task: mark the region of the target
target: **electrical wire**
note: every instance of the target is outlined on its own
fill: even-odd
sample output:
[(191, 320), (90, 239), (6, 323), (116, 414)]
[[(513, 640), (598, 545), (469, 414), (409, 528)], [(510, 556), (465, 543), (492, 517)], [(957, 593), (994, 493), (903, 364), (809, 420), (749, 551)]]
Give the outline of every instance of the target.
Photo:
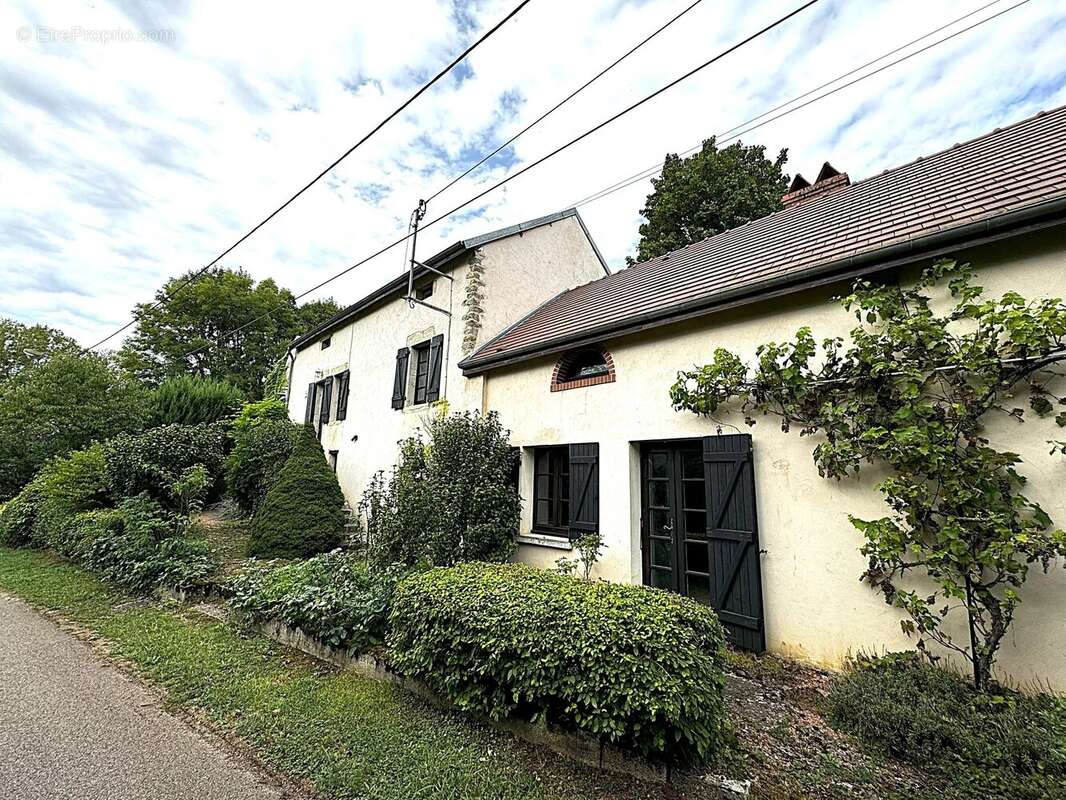
[[(1024, 0), (926, 46), (801, 104), (767, 119), (763, 118), (813, 94), (948, 28), (1003, 1), (994, 0), (989, 3), (963, 15), (919, 37), (789, 100), (726, 131), (716, 137), (716, 143), (723, 143), (735, 140), (755, 130), (888, 69), (1015, 9), (1030, 1)], [(653, 176), (662, 170), (662, 163), (658, 162), (582, 199), (563, 206), (577, 208), (589, 204), (640, 181)], [(702, 142), (678, 154), (682, 157), (686, 157), (702, 148)], [(764, 120), (753, 125), (757, 120)]]
[(693, 2), (594, 76), (523, 128), (433, 194), (425, 202), (430, 202), (481, 166), (583, 91), (623, 61), (672, 25), (697, 6), (703, 0), (695, 0)]
[[(149, 306), (149, 311), (157, 308), (194, 282), (222, 259), (269, 222), (314, 185), (442, 78), (530, 2), (530, 0), (522, 0), (518, 5), (441, 70), (373, 128), (290, 197), (206, 265)], [(107, 336), (82, 350), (83, 354), (98, 347), (126, 330), (139, 320), (136, 316), (130, 321)]]
[[(764, 35), (821, 0), (808, 0), (795, 9), (722, 51), (711, 58), (562, 145), (458, 205), (447, 212), (420, 226), (420, 231), (436, 224), (574, 145), (627, 114), (754, 40)], [(298, 301), (411, 238), (412, 234), (408, 233), (294, 297)], [(243, 330), (268, 316), (280, 307), (276, 307), (219, 336), (219, 341)], [(184, 357), (188, 359), (206, 349), (210, 346), (205, 344), (188, 352)]]

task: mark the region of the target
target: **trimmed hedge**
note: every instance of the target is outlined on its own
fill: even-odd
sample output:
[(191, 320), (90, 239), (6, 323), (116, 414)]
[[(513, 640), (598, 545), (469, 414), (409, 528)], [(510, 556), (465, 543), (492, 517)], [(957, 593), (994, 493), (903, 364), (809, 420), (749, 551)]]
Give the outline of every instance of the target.
[(352, 656), (384, 641), (392, 596), (399, 574), (393, 571), (369, 573), (364, 563), (350, 554), (331, 553), (303, 561), (277, 566), (254, 568), (233, 578), (229, 584), (232, 607), (247, 620), (257, 622), (279, 620), (328, 645), (346, 649)]
[(1066, 797), (1066, 698), (1049, 695), (1025, 695), (1003, 689), (994, 694), (980, 694), (962, 676), (924, 663), (916, 652), (857, 658), (832, 684), (828, 699), (829, 716), (834, 725), (904, 760), (944, 775), (955, 785), (976, 797), (1008, 797), (1014, 800), (1037, 800)]
[(282, 467), (277, 479), (269, 489), (265, 499), (252, 519), (248, 554), (254, 556), (276, 558), (305, 558), (334, 549), (342, 545), (346, 520), (343, 495), (336, 478), (326, 461), (322, 448), (311, 426), (303, 426), (291, 454)]
[(684, 766), (702, 763), (722, 745), (727, 734), (723, 706), (723, 629), (713, 612), (691, 600), (672, 593), (635, 586), (586, 581), (518, 564), (469, 563), (410, 576), (397, 586), (390, 621), (390, 658), (397, 671), (420, 679), (460, 707), (494, 718), (545, 719), (633, 750), (653, 760)]

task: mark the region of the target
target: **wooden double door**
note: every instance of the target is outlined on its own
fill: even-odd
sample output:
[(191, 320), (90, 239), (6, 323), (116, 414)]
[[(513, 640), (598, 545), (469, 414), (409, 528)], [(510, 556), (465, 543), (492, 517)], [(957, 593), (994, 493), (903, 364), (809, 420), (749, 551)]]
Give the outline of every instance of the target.
[(762, 592), (751, 436), (743, 434), (696, 439), (642, 443), (642, 543), (644, 582), (651, 586), (681, 593), (715, 609), (734, 645), (758, 652), (765, 650)]

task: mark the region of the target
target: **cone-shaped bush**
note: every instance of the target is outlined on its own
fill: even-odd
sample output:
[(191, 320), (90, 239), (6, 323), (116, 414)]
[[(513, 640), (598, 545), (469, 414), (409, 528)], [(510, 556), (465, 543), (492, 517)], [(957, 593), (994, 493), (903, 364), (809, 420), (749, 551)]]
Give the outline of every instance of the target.
[(297, 558), (308, 557), (334, 549), (342, 543), (345, 521), (344, 498), (335, 476), (327, 464), (322, 450), (312, 428), (304, 426), (291, 453), (252, 520), (252, 533), (249, 543), (249, 555), (273, 558)]

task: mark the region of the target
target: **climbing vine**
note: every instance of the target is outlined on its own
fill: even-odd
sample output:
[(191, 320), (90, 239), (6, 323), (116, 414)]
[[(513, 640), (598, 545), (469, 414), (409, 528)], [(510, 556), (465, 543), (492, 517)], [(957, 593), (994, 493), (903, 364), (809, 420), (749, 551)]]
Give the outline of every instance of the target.
[[(739, 410), (751, 426), (759, 415), (776, 415), (783, 430), (820, 438), (812, 453), (821, 476), (838, 479), (858, 473), (862, 463), (889, 466), (891, 474), (876, 485), (891, 511), (873, 521), (850, 517), (865, 539), (862, 550), (869, 564), (862, 578), (885, 595), (885, 601), (907, 613), (901, 627), (933, 661), (928, 640), (960, 654), (971, 663), (976, 687), (987, 689), (998, 650), (1020, 603), (1019, 591), (1034, 564), (1047, 570), (1052, 560), (1066, 555), (1066, 533), (1055, 529), (1046, 511), (1023, 493), (1026, 479), (1018, 470), (1020, 455), (993, 447), (984, 432), (988, 416), (1001, 414), (1020, 424), (1031, 415), (1050, 418), (1066, 428), (1062, 364), (1066, 361), (1066, 306), (1061, 299), (1028, 300), (1013, 291), (993, 300), (975, 282), (971, 266), (948, 260), (935, 263), (911, 287), (858, 281), (840, 304), (860, 321), (847, 342), (838, 336), (817, 343), (809, 328), (800, 329), (792, 342), (763, 344), (752, 367), (727, 350), (717, 349), (712, 363), (680, 374), (670, 393), (675, 408), (714, 418), (722, 411)], [(966, 614), (968, 642), (956, 641), (945, 623), (955, 610)], [(903, 577), (920, 570), (935, 587), (931, 594), (903, 587)]]

